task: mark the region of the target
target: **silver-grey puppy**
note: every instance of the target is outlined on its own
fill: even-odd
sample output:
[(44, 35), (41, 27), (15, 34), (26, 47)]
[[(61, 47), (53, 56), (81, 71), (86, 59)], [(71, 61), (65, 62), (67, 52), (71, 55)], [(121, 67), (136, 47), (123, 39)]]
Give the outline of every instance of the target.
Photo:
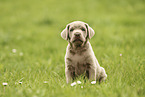
[(88, 24), (81, 21), (76, 21), (67, 25), (65, 29), (61, 32), (61, 37), (66, 40), (68, 41), (68, 45), (66, 50), (65, 61), (65, 68), (66, 82), (68, 83), (72, 82), (75, 78), (76, 77), (81, 76), (79, 75), (85, 74), (90, 81), (94, 81), (98, 80), (100, 82), (104, 81), (107, 77), (107, 75), (104, 68), (100, 66), (97, 60), (93, 51), (90, 43), (89, 40), (90, 39), (94, 36), (95, 32), (94, 31)]

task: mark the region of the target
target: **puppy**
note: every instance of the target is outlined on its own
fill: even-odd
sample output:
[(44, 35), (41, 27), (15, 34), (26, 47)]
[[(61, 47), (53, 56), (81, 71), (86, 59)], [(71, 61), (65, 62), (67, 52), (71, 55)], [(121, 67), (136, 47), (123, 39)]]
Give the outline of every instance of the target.
[(80, 21), (76, 21), (67, 25), (65, 29), (61, 32), (61, 37), (66, 40), (68, 41), (68, 45), (66, 50), (65, 61), (65, 69), (66, 81), (67, 83), (71, 83), (75, 78), (83, 74), (85, 74), (85, 75), (90, 81), (94, 81), (98, 80), (100, 82), (105, 81), (105, 80), (107, 77), (107, 75), (104, 68), (100, 66), (97, 60), (93, 51), (90, 43), (89, 40), (90, 39), (94, 36), (95, 33), (93, 29), (86, 23)]

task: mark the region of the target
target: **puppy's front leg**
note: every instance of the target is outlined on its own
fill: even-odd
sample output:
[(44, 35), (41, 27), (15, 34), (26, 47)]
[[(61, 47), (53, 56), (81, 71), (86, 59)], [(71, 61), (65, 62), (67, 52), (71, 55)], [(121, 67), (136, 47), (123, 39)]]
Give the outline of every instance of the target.
[(72, 82), (71, 72), (67, 69), (65, 70), (66, 80), (67, 84), (68, 83)]
[(89, 69), (89, 80), (92, 81), (96, 81), (96, 69), (92, 67)]
[(65, 69), (66, 81), (67, 83), (71, 83), (74, 79), (75, 75), (74, 68), (70, 65), (68, 65)]

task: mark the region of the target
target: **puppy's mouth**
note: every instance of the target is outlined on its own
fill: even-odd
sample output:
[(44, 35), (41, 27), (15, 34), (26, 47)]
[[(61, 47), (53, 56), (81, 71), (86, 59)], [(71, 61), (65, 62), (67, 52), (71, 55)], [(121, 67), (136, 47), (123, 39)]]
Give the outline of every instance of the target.
[(73, 42), (73, 43), (76, 42), (82, 42), (80, 43), (84, 42), (79, 38), (75, 38)]

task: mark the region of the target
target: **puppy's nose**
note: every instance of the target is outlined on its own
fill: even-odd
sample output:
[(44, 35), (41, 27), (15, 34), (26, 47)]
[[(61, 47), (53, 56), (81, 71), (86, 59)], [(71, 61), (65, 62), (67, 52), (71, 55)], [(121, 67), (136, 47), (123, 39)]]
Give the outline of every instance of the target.
[(81, 33), (77, 32), (73, 34), (78, 37), (79, 35), (80, 37)]

